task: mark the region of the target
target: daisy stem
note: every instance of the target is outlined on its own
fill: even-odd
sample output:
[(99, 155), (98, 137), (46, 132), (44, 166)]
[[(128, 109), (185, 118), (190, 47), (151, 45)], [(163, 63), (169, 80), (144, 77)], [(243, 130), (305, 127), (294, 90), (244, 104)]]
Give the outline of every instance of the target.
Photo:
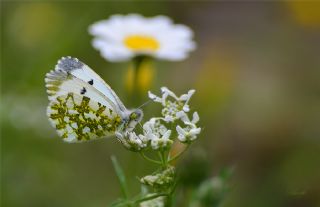
[(148, 157), (142, 152), (138, 153), (146, 160), (155, 164), (161, 164), (163, 163), (156, 160), (152, 159)]
[[(136, 56), (133, 60), (133, 70), (134, 68), (133, 77), (133, 97), (137, 97), (141, 94), (139, 94), (139, 88), (138, 90), (139, 84), (138, 85), (139, 74), (139, 70), (141, 69), (141, 65), (142, 65), (146, 58), (145, 56)], [(138, 100), (133, 100), (136, 101)]]

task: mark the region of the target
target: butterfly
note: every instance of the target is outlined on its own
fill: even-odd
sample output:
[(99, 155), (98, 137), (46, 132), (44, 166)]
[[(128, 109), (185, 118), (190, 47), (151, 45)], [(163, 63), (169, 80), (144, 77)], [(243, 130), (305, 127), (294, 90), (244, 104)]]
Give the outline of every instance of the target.
[(128, 110), (124, 105), (116, 94), (106, 82), (88, 66), (76, 58), (68, 57), (62, 57), (58, 62), (54, 69), (46, 74), (45, 81), (49, 102), (47, 109), (47, 114), (50, 122), (56, 130), (58, 134), (64, 141), (74, 143), (87, 141), (112, 135), (119, 134), (124, 134), (133, 131), (137, 123), (141, 121), (143, 114), (141, 109)]

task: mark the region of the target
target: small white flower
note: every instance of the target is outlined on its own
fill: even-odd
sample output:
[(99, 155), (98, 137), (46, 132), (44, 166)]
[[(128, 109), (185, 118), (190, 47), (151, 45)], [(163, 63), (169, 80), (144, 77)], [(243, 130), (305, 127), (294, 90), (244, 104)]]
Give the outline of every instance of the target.
[(159, 97), (149, 91), (148, 90), (148, 95), (150, 99), (151, 99), (155, 102), (163, 103), (162, 102), (162, 98)]
[(166, 131), (164, 135), (162, 137), (158, 137), (153, 134), (152, 133), (151, 140), (151, 147), (155, 150), (159, 149), (160, 148), (164, 148), (171, 145), (173, 142), (173, 141), (169, 139), (171, 134), (171, 130), (167, 130), (169, 131)]
[(181, 113), (180, 119), (181, 117), (181, 120), (185, 123), (183, 124), (189, 125), (193, 127), (195, 127), (197, 122), (201, 119), (200, 118), (197, 112), (194, 112), (193, 115), (193, 117), (191, 121), (190, 120), (186, 113)]
[(127, 132), (123, 133), (117, 132), (115, 134), (118, 139), (126, 148), (134, 151), (138, 151), (146, 147), (147, 147), (147, 145), (148, 139), (147, 139), (144, 137), (139, 135), (139, 136), (134, 132)]
[(89, 33), (95, 37), (93, 40), (93, 46), (100, 52), (103, 57), (110, 61), (123, 61), (131, 59), (136, 56), (141, 55), (146, 55), (155, 57), (161, 59), (176, 61), (185, 59), (188, 55), (189, 52), (195, 49), (195, 42), (193, 42), (193, 32), (189, 27), (178, 24), (174, 24), (168, 17), (162, 16), (158, 16), (150, 18), (146, 18), (137, 14), (130, 14), (128, 15), (112, 15), (109, 19), (100, 21), (95, 23), (89, 27)]
[(162, 124), (161, 123), (161, 119), (156, 118), (152, 118), (143, 125), (144, 135), (141, 135), (144, 139), (149, 140), (150, 140), (151, 146), (152, 148), (156, 150), (160, 148), (164, 148), (172, 144), (173, 142), (174, 141), (170, 140), (171, 130), (169, 130)]
[(166, 87), (161, 87), (161, 91), (163, 96), (164, 101), (168, 96), (170, 96), (177, 100), (179, 99), (175, 94), (175, 93), (170, 90)]
[(194, 141), (197, 137), (198, 133), (199, 135), (201, 131), (201, 128), (193, 127), (189, 127), (183, 128), (178, 125), (176, 128), (176, 129), (178, 133), (178, 138), (182, 143), (186, 143)]
[(155, 136), (159, 137), (163, 135), (168, 131), (166, 127), (162, 124), (161, 123), (161, 119), (157, 118), (151, 118), (149, 121), (145, 122), (144, 126), (143, 124), (143, 129), (146, 135), (147, 134), (151, 133), (156, 135)]

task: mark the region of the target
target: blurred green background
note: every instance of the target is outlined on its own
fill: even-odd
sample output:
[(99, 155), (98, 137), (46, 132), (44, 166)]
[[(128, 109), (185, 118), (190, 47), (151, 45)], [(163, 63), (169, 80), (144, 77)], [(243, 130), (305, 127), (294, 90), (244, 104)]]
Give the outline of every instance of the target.
[[(115, 154), (127, 174), (132, 194), (139, 192), (137, 177), (150, 173), (153, 168), (137, 155), (124, 149), (115, 139), (101, 140), (84, 144), (66, 144), (61, 141), (48, 123), (45, 111), (48, 103), (44, 85), (44, 75), (53, 68), (60, 57), (70, 55), (78, 58), (89, 65), (109, 83), (128, 107), (137, 107), (126, 99), (126, 84), (125, 79), (129, 63), (112, 63), (105, 61), (91, 45), (92, 38), (87, 31), (89, 25), (96, 21), (107, 18), (113, 14), (139, 13), (146, 16), (167, 15), (177, 23), (186, 24), (194, 30), (197, 48), (186, 61), (178, 62), (155, 61), (155, 78), (148, 89), (158, 93), (160, 87), (165, 85), (179, 94), (193, 88), (197, 91), (191, 102), (191, 106), (200, 113), (202, 134), (178, 165), (182, 175), (178, 196), (182, 200), (180, 206), (187, 206), (190, 195), (202, 181), (217, 175), (223, 169), (231, 167), (234, 171), (229, 182), (230, 191), (224, 198), (220, 206), (267, 206), (320, 206), (320, 6), (319, 1), (307, 2), (290, 1), (284, 2), (216, 2), (212, 1), (176, 2), (163, 1), (155, 2), (140, 1), (134, 2), (125, 1), (91, 2), (81, 1), (59, 2), (52, 1), (45, 3), (34, 1), (1, 1), (1, 198), (2, 206), (72, 206), (85, 207), (106, 206), (120, 195), (120, 189), (109, 156)], [(146, 117), (150, 117), (155, 106), (151, 104), (145, 108)]]

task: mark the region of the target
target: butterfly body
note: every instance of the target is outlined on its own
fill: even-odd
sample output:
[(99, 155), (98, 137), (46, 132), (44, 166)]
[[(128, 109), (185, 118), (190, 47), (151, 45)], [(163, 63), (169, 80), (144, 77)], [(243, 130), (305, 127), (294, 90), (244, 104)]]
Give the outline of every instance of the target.
[(143, 115), (141, 109), (129, 110), (126, 108), (112, 89), (92, 70), (82, 62), (75, 58), (67, 57), (59, 60), (54, 70), (47, 73), (45, 81), (48, 95), (50, 100), (47, 110), (47, 114), (51, 123), (63, 140), (69, 142), (81, 142), (95, 139), (115, 134), (117, 132), (122, 133), (133, 130), (135, 126), (141, 119)]

